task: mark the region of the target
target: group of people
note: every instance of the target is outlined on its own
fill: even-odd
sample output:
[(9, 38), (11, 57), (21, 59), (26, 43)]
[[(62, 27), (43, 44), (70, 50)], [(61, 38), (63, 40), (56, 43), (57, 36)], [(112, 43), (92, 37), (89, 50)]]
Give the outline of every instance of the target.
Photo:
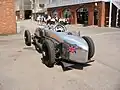
[(44, 23), (48, 25), (49, 24), (56, 24), (54, 23), (59, 22), (65, 25), (66, 24), (70, 24), (70, 22), (71, 22), (69, 18), (58, 18), (58, 16), (57, 15), (51, 16), (47, 14), (43, 15), (38, 15), (37, 20), (38, 24), (43, 24)]
[(44, 23), (48, 24), (58, 22), (58, 17), (57, 16), (53, 17), (52, 17), (49, 15), (38, 15), (37, 20), (38, 24), (43, 24)]

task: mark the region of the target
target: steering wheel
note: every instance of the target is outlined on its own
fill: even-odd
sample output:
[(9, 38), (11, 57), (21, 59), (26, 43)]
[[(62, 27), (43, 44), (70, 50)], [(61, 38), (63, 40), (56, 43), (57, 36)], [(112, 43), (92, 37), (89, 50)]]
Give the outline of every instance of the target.
[(64, 26), (60, 24), (57, 24), (54, 29), (56, 32), (66, 32), (67, 30), (68, 29)]

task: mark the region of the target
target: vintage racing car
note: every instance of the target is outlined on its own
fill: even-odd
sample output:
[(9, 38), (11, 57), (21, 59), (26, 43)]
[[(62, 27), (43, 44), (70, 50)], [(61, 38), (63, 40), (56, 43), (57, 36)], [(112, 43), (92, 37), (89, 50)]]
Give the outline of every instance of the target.
[(83, 36), (81, 37), (80, 33), (76, 34), (68, 31), (66, 27), (58, 23), (59, 24), (51, 25), (47, 25), (39, 27), (36, 29), (34, 34), (32, 36), (29, 30), (25, 30), (24, 34), (25, 44), (28, 46), (34, 45), (36, 50), (40, 53), (42, 54), (42, 61), (48, 68), (54, 67), (54, 65), (58, 63), (63, 61), (67, 61), (79, 63), (88, 63), (92, 61), (91, 59), (94, 55), (95, 51), (95, 48), (93, 40), (89, 37), (87, 36)]

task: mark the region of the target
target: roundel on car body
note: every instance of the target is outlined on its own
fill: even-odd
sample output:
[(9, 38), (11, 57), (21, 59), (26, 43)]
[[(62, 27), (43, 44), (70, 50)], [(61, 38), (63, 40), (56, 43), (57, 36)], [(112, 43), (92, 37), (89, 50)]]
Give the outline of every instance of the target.
[(78, 48), (78, 46), (76, 45), (70, 45), (68, 49), (68, 51), (72, 53), (76, 53), (76, 52)]

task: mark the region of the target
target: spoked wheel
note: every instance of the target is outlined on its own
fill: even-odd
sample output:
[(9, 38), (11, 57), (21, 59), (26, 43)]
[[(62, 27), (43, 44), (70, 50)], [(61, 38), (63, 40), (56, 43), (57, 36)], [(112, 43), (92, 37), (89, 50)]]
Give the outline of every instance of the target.
[(93, 41), (90, 37), (86, 36), (81, 37), (87, 42), (89, 48), (88, 53), (88, 60), (89, 60), (94, 56), (95, 50), (95, 46)]
[(48, 67), (50, 67), (48, 68), (54, 67), (55, 61), (55, 54), (54, 43), (50, 40), (45, 40), (43, 43), (42, 49), (43, 53), (42, 51), (43, 58), (41, 59), (43, 59), (43, 63)]
[(24, 35), (25, 43), (27, 46), (31, 46), (31, 35), (29, 31), (30, 30), (25, 30)]

